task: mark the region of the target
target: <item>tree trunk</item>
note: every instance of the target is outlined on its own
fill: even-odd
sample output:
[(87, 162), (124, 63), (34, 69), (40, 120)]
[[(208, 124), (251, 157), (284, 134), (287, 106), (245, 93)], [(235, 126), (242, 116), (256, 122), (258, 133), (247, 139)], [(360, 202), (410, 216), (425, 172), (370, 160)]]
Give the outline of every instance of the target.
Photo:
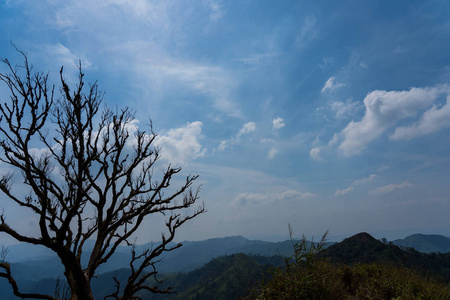
[(78, 271), (76, 276), (73, 271), (66, 268), (65, 275), (68, 281), (68, 284), (71, 290), (71, 300), (95, 300), (91, 289), (90, 282), (87, 277), (82, 274), (81, 273), (81, 277)]

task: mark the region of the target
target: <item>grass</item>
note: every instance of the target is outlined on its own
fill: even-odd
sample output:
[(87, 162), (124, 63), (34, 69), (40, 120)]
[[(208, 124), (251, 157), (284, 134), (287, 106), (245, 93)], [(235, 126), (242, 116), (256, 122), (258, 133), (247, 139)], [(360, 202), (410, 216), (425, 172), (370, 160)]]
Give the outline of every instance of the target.
[[(450, 286), (437, 277), (403, 267), (373, 263), (369, 264), (358, 264), (350, 266), (342, 264), (334, 264), (317, 255), (325, 246), (326, 233), (318, 243), (308, 243), (304, 236), (300, 241), (293, 242), (294, 256), (286, 258), (286, 268), (275, 269), (270, 280), (251, 292), (247, 299), (259, 299), (263, 300), (276, 299), (364, 299), (370, 300), (383, 299), (450, 299)], [(289, 226), (290, 237), (292, 241), (292, 231)]]

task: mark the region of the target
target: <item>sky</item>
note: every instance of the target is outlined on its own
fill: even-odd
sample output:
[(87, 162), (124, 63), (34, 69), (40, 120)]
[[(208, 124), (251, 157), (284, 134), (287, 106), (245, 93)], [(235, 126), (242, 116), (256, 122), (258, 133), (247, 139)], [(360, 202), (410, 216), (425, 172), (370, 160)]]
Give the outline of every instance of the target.
[[(56, 85), (61, 65), (69, 82), (76, 82), (76, 63), (80, 61), (88, 82), (97, 82), (109, 105), (134, 108), (138, 125), (143, 127), (151, 119), (161, 147), (162, 162), (183, 166), (183, 175), (198, 174), (197, 184), (202, 185), (201, 198), (208, 210), (180, 229), (177, 240), (194, 240), (239, 235), (249, 238), (275, 241), (288, 239), (288, 223), (293, 228), (294, 234), (320, 237), (326, 230), (337, 239), (365, 231), (379, 238), (396, 239), (417, 232), (450, 235), (450, 4), (447, 0), (375, 1), (263, 1), (250, 0), (232, 1), (207, 0), (179, 1), (116, 0), (42, 1), (0, 0), (0, 56), (18, 64), (22, 62), (10, 41), (26, 53), (35, 70), (47, 72)], [(35, 217), (19, 210), (1, 195), (0, 206), (13, 223), (26, 233), (35, 230)], [(152, 218), (138, 234), (140, 243), (159, 238), (159, 232)], [(5, 86), (0, 85), (0, 99), (4, 102), (8, 95)]]

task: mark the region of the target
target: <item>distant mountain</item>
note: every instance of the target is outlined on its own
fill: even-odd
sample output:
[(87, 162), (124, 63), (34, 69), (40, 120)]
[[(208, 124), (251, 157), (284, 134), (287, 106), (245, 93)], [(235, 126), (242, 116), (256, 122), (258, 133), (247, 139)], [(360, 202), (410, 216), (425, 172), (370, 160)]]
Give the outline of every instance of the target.
[[(250, 240), (240, 236), (231, 236), (233, 237), (216, 238), (200, 241), (188, 241), (182, 242), (183, 246), (173, 251), (164, 253), (161, 257), (164, 258), (158, 265), (158, 270), (163, 273), (186, 272), (193, 270), (202, 266), (215, 257), (239, 253), (252, 254), (256, 254), (268, 256), (281, 254), (287, 256), (292, 253), (292, 245), (291, 241), (277, 242), (268, 242), (256, 240)], [(12, 263), (18, 263), (33, 267), (40, 269), (51, 260), (53, 265), (60, 265), (59, 259), (49, 250), (44, 247), (26, 244), (21, 244), (10, 246), (6, 260)], [(103, 273), (112, 271), (123, 268), (128, 268), (131, 255), (131, 251), (130, 247), (124, 246), (119, 246), (114, 254), (107, 263), (100, 267), (99, 273)], [(92, 243), (90, 240), (81, 260), (87, 261), (89, 253), (92, 248)], [(149, 243), (135, 247), (137, 252), (147, 248), (152, 248), (155, 244)], [(40, 262), (46, 262), (42, 265)]]
[[(196, 242), (183, 242), (184, 246), (174, 251), (165, 253), (163, 261), (158, 265), (159, 279), (164, 279), (163, 286), (173, 286), (178, 293), (171, 295), (142, 294), (143, 299), (235, 299), (244, 295), (267, 275), (270, 267), (285, 265), (282, 256), (290, 256), (293, 251), (292, 240), (277, 243), (249, 240), (241, 236), (232, 237), (219, 238)], [(360, 233), (320, 251), (320, 255), (335, 263), (354, 265), (360, 263), (378, 263), (405, 267), (415, 270), (424, 270), (441, 276), (449, 283), (450, 277), (450, 253), (423, 253), (410, 248), (401, 248), (393, 243), (383, 243), (367, 233)], [(19, 248), (13, 248), (16, 252), (12, 257), (20, 261), (11, 264), (12, 273), (17, 277), (20, 287), (25, 291), (38, 291), (53, 294), (58, 276), (62, 279), (63, 269), (57, 257), (50, 257), (45, 251), (37, 251), (38, 256), (31, 256), (24, 244)], [(113, 257), (92, 282), (94, 293), (99, 300), (112, 291), (114, 285), (113, 276), (124, 281), (128, 276), (129, 247), (119, 247)], [(14, 299), (7, 281), (0, 278), (0, 300)], [(153, 246), (148, 244), (138, 246), (138, 251)], [(435, 240), (426, 235), (425, 241)], [(22, 258), (16, 254), (21, 252)], [(425, 240), (421, 236), (423, 245)], [(419, 240), (416, 234), (415, 241)]]
[[(209, 239), (204, 241), (184, 241), (182, 247), (173, 251), (164, 253), (163, 259), (157, 266), (158, 273), (170, 273), (189, 272), (203, 266), (216, 257), (240, 253), (265, 256), (278, 255), (290, 256), (293, 250), (291, 241), (277, 242), (267, 242), (255, 240), (249, 240), (241, 236)], [(20, 287), (30, 291), (37, 290), (39, 286), (48, 286), (50, 282), (54, 282), (58, 277), (63, 278), (63, 268), (59, 259), (49, 250), (43, 247), (26, 244), (10, 246), (6, 260), (11, 262), (11, 269)], [(131, 255), (129, 246), (120, 246), (108, 262), (99, 268), (99, 275), (110, 272), (118, 272), (117, 270), (128, 268)], [(11, 289), (6, 279), (0, 278), (0, 300), (6, 299)], [(86, 261), (93, 243), (87, 243), (87, 250), (83, 255), (82, 260)], [(136, 252), (155, 245), (150, 243), (137, 246)], [(108, 282), (113, 286), (112, 275), (108, 278), (101, 276), (102, 280)]]
[(321, 255), (328, 258), (335, 263), (341, 263), (349, 265), (360, 263), (373, 263), (386, 264), (406, 267), (412, 269), (418, 269), (432, 272), (443, 277), (447, 280), (450, 280), (450, 253), (423, 253), (411, 248), (405, 250), (392, 243), (384, 243), (374, 238), (367, 233), (359, 233), (339, 243), (330, 246), (322, 251)]
[(393, 241), (393, 243), (399, 246), (404, 247), (413, 248), (418, 251), (421, 252), (429, 253), (433, 252), (438, 253), (446, 253), (450, 252), (450, 238), (442, 235), (413, 234), (403, 239), (398, 239)]
[(293, 251), (291, 241), (279, 242), (267, 242), (255, 240), (249, 240), (241, 236), (232, 236), (234, 237), (217, 238), (196, 242), (183, 242), (183, 246), (179, 249), (167, 253), (163, 256), (164, 260), (159, 264), (158, 268), (162, 273), (184, 272), (188, 272), (207, 264), (211, 259), (215, 257), (240, 253), (265, 256), (278, 255), (289, 256)]
[[(207, 300), (212, 299), (237, 299), (248, 294), (250, 290), (260, 284), (264, 278), (268, 278), (268, 271), (275, 266), (280, 266), (284, 264), (284, 259), (280, 256), (274, 256), (270, 257), (260, 256), (250, 256), (240, 253), (227, 256), (223, 256), (213, 259), (205, 265), (200, 268), (190, 272), (164, 275), (162, 274), (158, 276), (158, 280), (163, 280), (163, 284), (157, 284), (163, 289), (167, 287), (173, 287), (176, 293), (168, 295), (155, 294), (143, 291), (140, 295), (143, 299), (152, 300), (169, 299), (173, 300), (180, 299), (203, 299)], [(92, 280), (93, 293), (96, 299), (102, 299), (113, 292), (115, 284), (112, 278), (115, 276), (120, 282), (125, 282), (130, 271), (126, 269), (122, 269), (102, 274)], [(25, 292), (35, 292), (47, 294), (54, 294), (57, 278), (46, 278), (32, 283), (28, 282), (21, 285)], [(12, 294), (9, 288), (3, 290), (0, 299), (9, 300), (17, 299)], [(154, 285), (154, 282), (150, 282), (149, 285)]]

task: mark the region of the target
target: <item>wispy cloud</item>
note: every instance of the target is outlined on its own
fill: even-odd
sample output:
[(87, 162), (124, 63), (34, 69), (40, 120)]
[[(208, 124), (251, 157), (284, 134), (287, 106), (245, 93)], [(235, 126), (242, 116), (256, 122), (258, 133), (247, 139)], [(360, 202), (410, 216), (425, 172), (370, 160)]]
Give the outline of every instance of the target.
[[(317, 112), (332, 112), (335, 118), (339, 120), (347, 118), (355, 115), (358, 110), (362, 108), (362, 104), (357, 101), (353, 101), (349, 99), (345, 101), (334, 100), (330, 101), (325, 105), (317, 108), (316, 109)], [(325, 120), (330, 120), (325, 114)]]
[(275, 147), (273, 147), (269, 150), (268, 154), (268, 158), (271, 159), (273, 159), (274, 158), (277, 153), (278, 155), (279, 150)]
[(239, 142), (241, 137), (242, 136), (250, 133), (255, 131), (256, 129), (256, 123), (254, 122), (247, 122), (249, 123), (245, 123), (235, 136), (227, 140), (223, 140), (218, 147), (217, 150), (222, 151)]
[(152, 60), (152, 64), (155, 69), (163, 72), (164, 74), (173, 76), (183, 82), (192, 89), (200, 93), (207, 95), (212, 99), (214, 108), (235, 117), (241, 117), (242, 115), (240, 111), (230, 97), (230, 93), (234, 89), (235, 83), (231, 76), (227, 75), (225, 70), (219, 67), (196, 64), (187, 62), (177, 62), (168, 58), (161, 64), (155, 64), (155, 60)]
[(270, 53), (263, 53), (255, 54), (245, 57), (237, 59), (235, 60), (241, 62), (246, 65), (252, 66), (256, 66), (264, 62), (269, 60), (274, 57), (278, 56), (278, 54), (269, 52)]
[(281, 202), (297, 200), (307, 200), (315, 197), (315, 194), (308, 192), (303, 193), (299, 191), (295, 190), (287, 190), (280, 193), (274, 193), (270, 192), (264, 193), (257, 193), (243, 192), (238, 194), (232, 201), (232, 203), (237, 204), (267, 204), (277, 202)]
[(332, 91), (337, 89), (346, 85), (347, 84), (341, 83), (337, 83), (336, 81), (336, 77), (332, 76), (326, 81), (321, 91), (321, 93), (327, 92), (328, 91)]
[(222, 17), (225, 12), (223, 6), (220, 2), (221, 1), (207, 0), (203, 0), (203, 3), (209, 7), (211, 12), (209, 17), (212, 21), (216, 21), (222, 18)]
[(312, 148), (310, 151), (310, 158), (316, 161), (324, 161), (323, 157), (321, 156), (321, 152), (323, 148), (323, 146), (319, 146)]
[[(158, 86), (177, 86), (181, 84), (195, 92), (207, 96), (201, 98), (211, 103), (205, 103), (218, 112), (229, 116), (241, 118), (242, 114), (232, 95), (237, 86), (236, 76), (230, 69), (211, 62), (203, 62), (188, 55), (180, 55), (176, 53), (185, 51), (185, 41), (199, 33), (186, 26), (194, 18), (201, 17), (205, 27), (218, 21), (224, 14), (223, 6), (220, 1), (206, 0), (188, 4), (181, 1), (109, 0), (100, 2), (82, 0), (68, 2), (64, 4), (50, 3), (51, 12), (42, 17), (57, 28), (76, 37), (64, 44), (65, 49), (59, 46), (60, 56), (69, 48), (75, 55), (64, 54), (71, 60), (81, 58), (84, 65), (91, 64), (99, 65), (106, 60), (113, 62), (107, 66), (120, 74), (125, 72), (134, 77), (133, 83), (143, 87), (152, 94), (166, 93), (164, 89), (158, 90)], [(82, 41), (96, 40), (94, 45)], [(183, 6), (189, 6), (190, 9), (185, 9), (182, 14)], [(198, 9), (191, 9), (194, 5)]]
[(256, 130), (256, 123), (254, 122), (249, 122), (243, 125), (243, 126), (237, 134), (236, 137), (238, 138), (243, 135), (248, 133), (253, 132)]
[(335, 113), (335, 117), (338, 119), (343, 119), (354, 114), (355, 112), (360, 106), (359, 102), (355, 101), (348, 100), (344, 102), (342, 101), (332, 101), (330, 104), (330, 109)]
[(49, 45), (43, 47), (42, 49), (47, 54), (43, 56), (51, 60), (52, 64), (59, 66), (64, 66), (64, 75), (69, 77), (69, 81), (73, 81), (77, 80), (78, 74), (78, 69), (77, 67), (81, 61), (83, 70), (89, 69), (92, 65), (91, 61), (82, 53), (75, 53), (70, 49), (66, 46), (60, 43)]
[(367, 183), (372, 181), (379, 176), (375, 175), (377, 174), (372, 174), (368, 177), (364, 178), (353, 181), (351, 185), (348, 187), (344, 189), (338, 190), (335, 192), (335, 196), (341, 196), (346, 194), (354, 190), (355, 188), (356, 187)]
[(390, 169), (391, 169), (391, 167), (387, 165), (383, 166), (379, 168), (378, 169), (379, 172), (386, 171)]
[(317, 24), (316, 18), (313, 16), (309, 16), (304, 19), (303, 25), (300, 30), (296, 37), (296, 44), (298, 48), (302, 48), (308, 45), (309, 42), (314, 39), (317, 35), (317, 27), (316, 22)]
[(389, 184), (378, 188), (374, 191), (372, 192), (375, 194), (388, 194), (392, 193), (397, 190), (407, 188), (414, 186), (413, 185), (407, 181), (402, 182), (404, 183), (396, 184)]

